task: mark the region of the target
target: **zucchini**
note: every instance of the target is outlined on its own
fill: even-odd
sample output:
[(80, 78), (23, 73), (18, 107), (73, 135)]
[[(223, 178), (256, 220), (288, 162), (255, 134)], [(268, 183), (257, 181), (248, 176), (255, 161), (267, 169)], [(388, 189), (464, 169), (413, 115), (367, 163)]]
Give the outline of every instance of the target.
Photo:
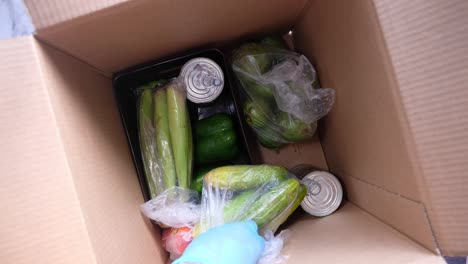
[(259, 186), (270, 183), (276, 183), (288, 178), (288, 171), (283, 167), (268, 165), (233, 165), (231, 166), (226, 166), (214, 169), (205, 175), (204, 182), (209, 185), (218, 188), (234, 190), (240, 190), (258, 187)]
[(298, 194), (300, 190), (300, 184), (298, 180), (291, 178), (287, 180), (282, 182), (277, 186), (272, 188), (257, 199), (253, 202), (248, 211), (246, 212), (243, 220), (254, 220), (260, 228), (269, 223), (279, 216), (285, 213), (289, 212), (288, 207), (294, 203)]

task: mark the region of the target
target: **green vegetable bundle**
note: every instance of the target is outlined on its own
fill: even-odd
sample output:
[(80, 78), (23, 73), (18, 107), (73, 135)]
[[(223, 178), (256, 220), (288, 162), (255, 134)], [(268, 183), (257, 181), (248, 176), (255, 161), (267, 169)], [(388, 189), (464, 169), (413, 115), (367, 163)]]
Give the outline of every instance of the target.
[(190, 183), (192, 170), (193, 150), (192, 135), (186, 100), (185, 91), (177, 81), (172, 82), (163, 87), (164, 83), (160, 81), (150, 83), (141, 88), (141, 92), (138, 107), (138, 119), (140, 146), (148, 186), (152, 199), (171, 187), (190, 188)]
[(256, 222), (262, 232), (269, 230), (275, 231), (292, 213), (300, 204), (306, 194), (306, 187), (299, 182), (296, 178), (291, 176), (285, 168), (276, 166), (266, 165), (235, 165), (220, 167), (212, 170), (205, 174), (202, 195), (201, 222), (194, 229), (194, 235), (196, 236), (212, 227), (226, 223), (237, 221), (252, 220)]
[(316, 89), (317, 84), (315, 71), (311, 64), (304, 56), (287, 50), (277, 38), (265, 38), (257, 43), (247, 43), (239, 47), (233, 54), (233, 69), (247, 97), (244, 103), (244, 114), (246, 121), (255, 132), (260, 143), (267, 148), (279, 148), (285, 144), (299, 142), (311, 138), (317, 129), (317, 120), (329, 112), (334, 102), (334, 90), (329, 88)]

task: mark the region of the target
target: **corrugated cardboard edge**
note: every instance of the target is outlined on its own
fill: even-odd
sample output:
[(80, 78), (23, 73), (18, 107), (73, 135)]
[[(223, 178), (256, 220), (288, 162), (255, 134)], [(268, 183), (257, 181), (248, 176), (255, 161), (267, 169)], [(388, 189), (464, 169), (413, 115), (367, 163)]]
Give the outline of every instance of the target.
[[(399, 151), (408, 157), (409, 161), (405, 160), (400, 160), (409, 164), (400, 172), (401, 174), (393, 174), (401, 180), (410, 178), (414, 184), (410, 189), (406, 188), (406, 193), (402, 195), (397, 191), (399, 186), (368, 175), (371, 171), (363, 171), (368, 174), (364, 175), (357, 165), (348, 163), (343, 166), (342, 157), (339, 140), (324, 140), (324, 149), (330, 170), (342, 179), (349, 191), (348, 198), (362, 208), (419, 243), (439, 254), (438, 248), (424, 204), (425, 199), (420, 194), (422, 178), (417, 156), (414, 150), (414, 144), (403, 107), (393, 69), (372, 1), (350, 2), (346, 5), (338, 1), (323, 1), (316, 2), (309, 6), (310, 12), (303, 14), (299, 21), (299, 32), (299, 36), (304, 43), (299, 47), (310, 57), (318, 56), (319, 72), (325, 85), (337, 76), (332, 76), (331, 68), (327, 68), (326, 77), (320, 71), (321, 63), (327, 63), (323, 57), (322, 50), (313, 50), (318, 47), (304, 46), (306, 42), (304, 38), (308, 38), (310, 44), (320, 42), (320, 39), (313, 39), (318, 35), (310, 36), (314, 30), (309, 26), (311, 22), (319, 23), (318, 26), (332, 33), (336, 26), (344, 27), (343, 23), (347, 23), (347, 30), (354, 31), (359, 35), (350, 35), (355, 46), (358, 42), (357, 38), (365, 32), (373, 34), (372, 42), (378, 52), (374, 51), (374, 55), (380, 56), (380, 64), (376, 65), (381, 68), (379, 73), (386, 72), (386, 80), (391, 96), (390, 101), (386, 105), (396, 112), (396, 116), (392, 116), (393, 122), (397, 122), (399, 127), (398, 136), (393, 140), (399, 143)], [(346, 12), (348, 22), (343, 21), (339, 22), (335, 21), (330, 22), (331, 17), (339, 19), (326, 12), (339, 9), (341, 13)], [(355, 80), (354, 88), (360, 88), (355, 85), (363, 85), (356, 77), (347, 76), (347, 79), (340, 80), (342, 85), (347, 86), (342, 80)], [(352, 54), (349, 59), (356, 60), (355, 70), (360, 61), (365, 59)], [(320, 12), (321, 17), (310, 22), (310, 17), (315, 18), (313, 12)], [(357, 25), (370, 25), (365, 30), (353, 28)], [(337, 39), (330, 34), (328, 41), (347, 41), (343, 39)], [(355, 154), (355, 150), (347, 148), (348, 158)], [(327, 54), (332, 63), (336, 62), (333, 54)], [(334, 156), (326, 151), (334, 148), (334, 153), (340, 155)], [(372, 133), (370, 140), (381, 137)], [(364, 85), (376, 84), (377, 79), (370, 83), (364, 83)], [(369, 178), (375, 182), (364, 181), (365, 177)], [(356, 49), (365, 49), (364, 41), (362, 48), (352, 46)], [(330, 118), (337, 118), (332, 111)], [(382, 100), (380, 93), (375, 99)], [(339, 71), (343, 71), (342, 66), (333, 65), (340, 68)], [(385, 170), (385, 164), (378, 169)], [(339, 127), (331, 128), (336, 132)], [(372, 164), (372, 160), (368, 160), (367, 164)], [(382, 184), (389, 184), (388, 188), (383, 186)], [(368, 19), (367, 24), (365, 24), (363, 19)], [(342, 162), (335, 163), (336, 158)], [(408, 214), (412, 217), (409, 223)], [(324, 121), (326, 127), (328, 119)], [(347, 97), (340, 100), (349, 100)], [(399, 141), (403, 139), (404, 145)], [(336, 43), (328, 43), (336, 46)], [(382, 153), (386, 150), (378, 150)], [(335, 166), (341, 163), (341, 167)], [(381, 208), (386, 204), (387, 208)], [(371, 120), (378, 122), (375, 118)], [(363, 144), (373, 144), (367, 142)], [(363, 162), (361, 157), (359, 162)], [(351, 174), (349, 169), (353, 170)], [(378, 200), (381, 204), (376, 203)]]
[(438, 245), (433, 234), (432, 226), (427, 215), (427, 210), (423, 204), (419, 202), (411, 200), (396, 193), (393, 193), (378, 186), (367, 183), (360, 180), (344, 174), (340, 174), (340, 179), (346, 187), (346, 192), (351, 201), (359, 207), (368, 212), (389, 225), (425, 247), (439, 254)]
[(431, 252), (382, 222), (352, 204), (347, 202), (338, 211), (331, 215), (323, 218), (317, 218), (310, 216), (303, 216), (287, 228), (289, 232), (285, 247), (282, 253), (288, 257), (287, 263), (293, 264), (300, 263), (338, 263), (359, 264), (363, 263), (400, 264), (426, 264), (433, 263), (441, 264), (446, 263), (441, 256), (436, 256)]
[(6, 263), (48, 263), (52, 260), (57, 263), (97, 263), (88, 234), (80, 203), (62, 140), (60, 137), (51, 101), (44, 80), (37, 53), (35, 40), (31, 37), (0, 41), (0, 56), (2, 60), (0, 67), (0, 74), (3, 86), (0, 110), (2, 138), (0, 142), (2, 153), (0, 165), (3, 171), (0, 178), (4, 188), (0, 194), (0, 206), (2, 213), (2, 223), (0, 229), (0, 259)]
[(95, 72), (86, 65), (63, 53), (43, 44), (36, 43), (37, 53), (42, 70), (43, 81), (48, 91), (51, 107), (54, 113), (59, 136), (62, 141), (69, 167), (86, 225), (89, 237), (98, 263), (163, 263), (168, 255), (162, 248), (159, 232), (155, 232), (154, 227), (139, 211), (139, 206), (143, 200), (118, 113), (113, 97), (111, 80)]
[(333, 87), (336, 92), (336, 101), (332, 111), (319, 123), (320, 135), (330, 168), (345, 170), (347, 173), (415, 200), (421, 200), (415, 169), (406, 143), (405, 124), (401, 117), (402, 111), (395, 95), (395, 83), (388, 63), (387, 52), (371, 1), (348, 1), (344, 3), (333, 1), (314, 2), (309, 14), (297, 25), (294, 35), (299, 39), (297, 47), (316, 63), (322, 83), (325, 87)]
[(466, 157), (468, 156), (468, 119), (466, 114), (468, 110), (468, 29), (468, 1), (439, 1), (435, 0), (402, 2), (397, 1), (375, 0), (376, 11), (382, 27), (398, 87), (402, 106), (406, 112), (408, 125), (414, 144), (414, 151), (420, 165), (422, 190), (424, 194), (429, 216), (433, 223), (436, 236), (440, 244), (443, 255), (468, 255), (468, 193), (466, 189), (468, 182), (468, 165)]
[[(446, 241), (451, 241), (451, 243), (456, 243), (462, 246), (464, 245), (459, 243), (461, 242), (455, 242), (455, 239), (450, 239), (447, 236)], [(409, 151), (410, 155), (414, 155), (413, 158), (415, 159), (419, 159), (417, 158), (417, 154), (418, 153)], [(441, 227), (442, 228), (444, 221), (440, 220), (437, 220), (437, 225), (440, 225)], [(451, 217), (454, 215), (450, 212), (447, 212), (445, 218)], [(456, 228), (451, 231), (453, 236), (453, 232), (458, 232), (459, 234), (459, 230), (460, 229)], [(412, 145), (407, 143), (411, 143), (411, 141), (413, 140), (409, 139), (406, 143), (407, 144), (410, 146)], [(454, 252), (456, 254), (458, 254), (463, 251), (451, 251)], [(439, 194), (445, 191), (448, 191), (446, 190), (439, 190)], [(424, 200), (428, 199), (427, 196), (423, 190), (422, 194), (425, 195), (426, 195), (426, 198)], [(418, 170), (422, 170), (416, 166), (415, 169)], [(460, 221), (456, 221), (459, 223), (460, 223)], [(459, 182), (455, 183), (458, 184), (459, 184)], [(457, 173), (460, 173), (461, 169), (460, 171)], [(430, 212), (432, 209), (431, 207)], [(436, 201), (435, 201), (436, 203), (438, 202)], [(422, 182), (421, 180), (420, 183)], [(423, 189), (425, 188), (420, 188)]]
[[(214, 0), (178, 3), (166, 0), (164, 1), (132, 1), (119, 4), (84, 15), (38, 30), (36, 36), (43, 41), (99, 69), (109, 75), (126, 67), (199, 46), (222, 42), (261, 31), (270, 32), (280, 29), (285, 30), (291, 27), (292, 23), (308, 0), (289, 2), (283, 0), (265, 1), (251, 1), (221, 2)], [(143, 29), (153, 24), (153, 31), (147, 31)], [(38, 7), (36, 12), (46, 12)], [(225, 9), (230, 10), (226, 14)]]
[[(75, 19), (79, 17), (94, 13), (94, 12), (122, 4), (130, 0), (107, 0), (103, 1), (81, 0), (26, 0), (25, 3), (28, 7), (31, 18), (37, 30), (41, 30), (45, 28), (54, 26), (69, 20)], [(137, 2), (136, 0), (131, 2)]]

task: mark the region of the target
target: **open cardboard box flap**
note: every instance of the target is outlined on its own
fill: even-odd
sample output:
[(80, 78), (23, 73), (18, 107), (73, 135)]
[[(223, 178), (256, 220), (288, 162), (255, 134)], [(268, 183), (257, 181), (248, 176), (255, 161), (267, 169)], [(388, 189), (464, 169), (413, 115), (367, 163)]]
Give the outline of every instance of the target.
[(0, 145), (3, 149), (0, 202), (3, 215), (0, 235), (1, 258), (9, 263), (164, 263), (167, 257), (161, 247), (159, 235), (138, 211), (138, 205), (143, 201), (112, 93), (110, 74), (125, 67), (203, 44), (226, 42), (254, 32), (269, 32), (293, 28), (294, 44), (316, 64), (323, 85), (337, 89), (335, 109), (321, 123), (320, 140), (288, 147), (278, 152), (262, 150), (264, 162), (293, 166), (299, 163), (310, 163), (330, 170), (342, 179), (350, 201), (334, 215), (323, 219), (303, 218), (291, 226), (291, 238), (286, 250), (292, 263), (316, 262), (355, 263), (443, 263), (435, 253), (440, 249), (444, 255), (468, 255), (468, 195), (462, 187), (468, 184), (466, 157), (468, 153), (467, 89), (461, 89), (468, 83), (467, 34), (461, 30), (468, 22), (466, 2), (421, 1), (395, 3), (389, 0), (337, 1), (239, 1), (229, 3), (207, 0), (194, 2), (166, 1), (25, 1), (39, 33), (35, 36), (0, 42), (0, 75), (6, 89), (2, 90), (1, 130), (3, 135)]

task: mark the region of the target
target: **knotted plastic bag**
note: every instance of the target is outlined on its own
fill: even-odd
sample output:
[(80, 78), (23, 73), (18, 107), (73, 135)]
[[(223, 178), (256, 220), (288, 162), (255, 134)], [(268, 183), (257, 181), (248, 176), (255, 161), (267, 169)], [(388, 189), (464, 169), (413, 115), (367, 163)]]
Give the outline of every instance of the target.
[(261, 235), (264, 235), (267, 231), (271, 231), (275, 232), (280, 225), (285, 221), (300, 204), (307, 192), (306, 187), (303, 185), (291, 174), (283, 167), (267, 165), (236, 165), (220, 167), (212, 170), (204, 176), (204, 184), (202, 192), (201, 213), (200, 223), (194, 227), (194, 237), (214, 227), (222, 225), (226, 223), (233, 222), (252, 220), (257, 223)]
[(242, 88), (246, 95), (244, 103), (244, 115), (247, 122), (255, 132), (261, 144), (269, 148), (277, 148), (285, 144), (299, 142), (311, 138), (315, 133), (317, 126), (317, 121), (328, 113), (334, 104), (335, 92), (330, 88), (318, 88), (317, 75), (315, 70), (308, 59), (302, 55), (285, 49), (277, 45), (250, 43), (244, 44), (234, 52), (232, 66), (236, 76), (240, 83)]

